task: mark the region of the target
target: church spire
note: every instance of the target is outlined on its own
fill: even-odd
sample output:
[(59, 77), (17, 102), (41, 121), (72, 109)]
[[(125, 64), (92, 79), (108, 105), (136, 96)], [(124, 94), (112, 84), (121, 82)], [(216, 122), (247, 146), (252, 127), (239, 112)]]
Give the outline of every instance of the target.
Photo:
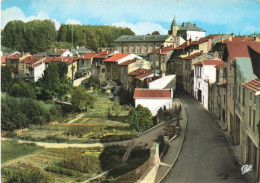
[(173, 18), (172, 26), (177, 26), (177, 21), (176, 23), (175, 14), (174, 16), (174, 20)]

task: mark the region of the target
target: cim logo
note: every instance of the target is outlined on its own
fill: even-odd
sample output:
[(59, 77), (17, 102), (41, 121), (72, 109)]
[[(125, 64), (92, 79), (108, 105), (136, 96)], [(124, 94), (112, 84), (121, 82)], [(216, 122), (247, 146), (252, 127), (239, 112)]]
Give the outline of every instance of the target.
[(243, 174), (248, 172), (252, 170), (252, 165), (245, 165), (241, 168), (242, 174)]

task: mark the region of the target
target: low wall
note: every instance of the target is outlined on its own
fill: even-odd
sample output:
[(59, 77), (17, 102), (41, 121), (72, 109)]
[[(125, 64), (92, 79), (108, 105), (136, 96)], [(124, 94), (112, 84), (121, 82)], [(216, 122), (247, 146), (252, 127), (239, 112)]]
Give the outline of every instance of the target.
[(149, 165), (144, 173), (141, 178), (140, 178), (135, 182), (140, 183), (150, 183), (155, 182), (155, 179), (157, 171), (159, 167), (160, 162), (159, 153), (159, 145), (160, 144), (156, 143), (150, 148), (150, 157), (148, 161), (150, 161), (149, 164)]

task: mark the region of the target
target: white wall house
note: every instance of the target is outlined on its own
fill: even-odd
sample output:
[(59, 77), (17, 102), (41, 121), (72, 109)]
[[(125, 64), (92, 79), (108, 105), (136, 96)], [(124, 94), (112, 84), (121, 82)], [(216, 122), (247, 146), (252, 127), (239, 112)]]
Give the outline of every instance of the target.
[(149, 89), (173, 89), (174, 92), (176, 89), (176, 75), (168, 75), (153, 81), (148, 84), (149, 85)]
[(164, 109), (164, 108), (168, 109), (172, 108), (172, 104), (173, 92), (171, 89), (145, 89), (141, 88), (143, 89), (135, 89), (134, 94), (135, 103), (135, 107), (137, 107), (139, 104), (143, 106), (143, 107), (147, 107), (151, 112), (153, 116), (155, 116), (160, 108)]
[(42, 76), (43, 78), (44, 71), (46, 67), (44, 62), (40, 62), (42, 63), (35, 64), (33, 67), (33, 72), (34, 82), (37, 82), (39, 78), (40, 79)]
[(61, 55), (61, 57), (72, 57), (74, 55), (68, 50), (64, 51)]
[(224, 63), (220, 60), (203, 60), (199, 62), (195, 64), (194, 65), (194, 95), (196, 99), (200, 101), (205, 109), (208, 109), (209, 101), (208, 103), (209, 93), (209, 89), (210, 85), (216, 82), (216, 69), (214, 66)]
[(191, 41), (197, 41), (201, 38), (205, 37), (205, 32), (199, 31), (187, 31), (187, 40), (190, 40), (191, 38)]

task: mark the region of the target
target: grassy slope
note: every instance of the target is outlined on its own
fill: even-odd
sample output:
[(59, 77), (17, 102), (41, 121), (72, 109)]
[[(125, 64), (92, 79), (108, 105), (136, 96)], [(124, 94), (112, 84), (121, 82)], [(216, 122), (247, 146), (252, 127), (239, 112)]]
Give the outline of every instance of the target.
[(27, 144), (20, 144), (16, 142), (10, 141), (2, 141), (1, 144), (1, 162), (4, 163), (10, 160), (17, 158), (21, 156), (27, 155), (37, 151), (40, 150), (44, 149), (44, 148), (36, 146), (37, 145)]

